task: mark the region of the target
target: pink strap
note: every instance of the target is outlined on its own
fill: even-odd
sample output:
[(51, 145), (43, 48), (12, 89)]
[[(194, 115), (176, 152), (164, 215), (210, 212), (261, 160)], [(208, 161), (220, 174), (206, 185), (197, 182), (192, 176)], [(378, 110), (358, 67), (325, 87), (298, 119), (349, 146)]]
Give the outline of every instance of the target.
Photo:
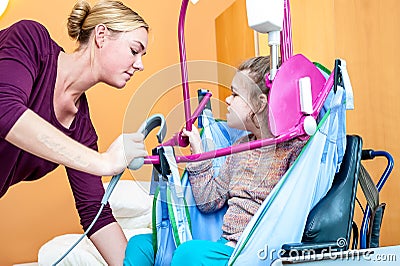
[(265, 77), (265, 84), (266, 88), (271, 89), (272, 85), (272, 82), (269, 77), (270, 77), (270, 75), (268, 72)]
[(291, 28), (291, 22), (290, 7), (289, 0), (284, 0), (284, 15), (283, 26), (282, 30), (280, 34), (281, 40), (280, 50), (282, 63), (283, 63), (293, 55), (292, 33)]

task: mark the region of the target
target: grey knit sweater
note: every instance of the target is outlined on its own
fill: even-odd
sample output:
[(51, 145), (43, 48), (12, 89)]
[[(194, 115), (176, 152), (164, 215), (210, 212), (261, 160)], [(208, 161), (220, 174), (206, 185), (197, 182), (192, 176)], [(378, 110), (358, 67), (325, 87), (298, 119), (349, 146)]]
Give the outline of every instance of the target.
[[(218, 177), (213, 178), (212, 160), (193, 163), (188, 163), (187, 167), (194, 197), (200, 211), (210, 213), (222, 208), (226, 202), (229, 206), (224, 217), (222, 229), (223, 233), (222, 236), (230, 241), (237, 241), (247, 225), (262, 203), (277, 183), (297, 157), (306, 142), (295, 139), (274, 146), (270, 146), (239, 153), (228, 156), (223, 166), (222, 166)], [(249, 135), (239, 140), (238, 143), (243, 143), (254, 139), (254, 135)]]

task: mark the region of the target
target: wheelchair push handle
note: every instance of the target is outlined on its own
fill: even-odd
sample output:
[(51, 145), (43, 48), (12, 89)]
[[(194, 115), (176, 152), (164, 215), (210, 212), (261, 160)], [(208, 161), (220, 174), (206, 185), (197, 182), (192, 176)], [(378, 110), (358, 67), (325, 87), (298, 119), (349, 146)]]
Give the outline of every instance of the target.
[(390, 153), (389, 153), (385, 151), (377, 151), (370, 149), (363, 149), (362, 152), (361, 159), (364, 160), (371, 160), (376, 158), (377, 157), (385, 157), (387, 160), (387, 166), (380, 179), (376, 186), (378, 190), (379, 191), (380, 191), (391, 173), (393, 169), (394, 164), (394, 160)]

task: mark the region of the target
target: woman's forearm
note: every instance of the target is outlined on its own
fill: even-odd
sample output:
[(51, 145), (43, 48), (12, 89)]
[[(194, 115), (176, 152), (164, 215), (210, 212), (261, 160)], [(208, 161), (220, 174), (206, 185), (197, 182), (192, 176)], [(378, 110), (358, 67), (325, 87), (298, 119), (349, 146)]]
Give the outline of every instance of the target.
[[(146, 156), (143, 143), (138, 136), (137, 143), (131, 143), (125, 138), (114, 142), (106, 153), (100, 153), (85, 146), (67, 136), (28, 108), (21, 116), (10, 130), (5, 139), (9, 142), (18, 147), (39, 157), (74, 169), (101, 176), (118, 174), (123, 171), (127, 164), (126, 160), (135, 156), (133, 155)], [(135, 154), (126, 154), (124, 145), (130, 147), (130, 149), (139, 149)]]

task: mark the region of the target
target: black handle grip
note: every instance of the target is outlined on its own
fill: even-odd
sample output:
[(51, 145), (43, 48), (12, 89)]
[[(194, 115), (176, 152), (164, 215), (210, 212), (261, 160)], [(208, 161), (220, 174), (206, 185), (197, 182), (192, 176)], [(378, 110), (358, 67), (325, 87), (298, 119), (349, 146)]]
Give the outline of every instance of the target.
[(362, 152), (361, 159), (364, 160), (370, 160), (375, 158), (375, 156), (373, 154), (374, 150), (370, 149), (363, 149)]

